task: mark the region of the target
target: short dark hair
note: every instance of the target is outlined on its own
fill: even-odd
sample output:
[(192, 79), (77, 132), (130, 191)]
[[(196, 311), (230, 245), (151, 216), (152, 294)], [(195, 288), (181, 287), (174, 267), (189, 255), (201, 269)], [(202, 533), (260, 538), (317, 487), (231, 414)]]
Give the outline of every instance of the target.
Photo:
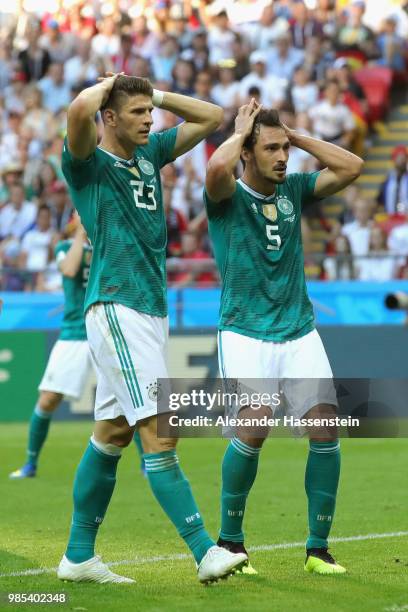
[(50, 214), (51, 214), (51, 211), (50, 207), (46, 204), (42, 204), (38, 207), (37, 213), (37, 217), (42, 213), (40, 212), (45, 211)]
[(260, 126), (263, 125), (270, 127), (279, 127), (283, 129), (283, 125), (280, 120), (278, 111), (275, 109), (262, 109), (259, 113), (254, 122), (251, 133), (247, 137), (244, 142), (243, 146), (247, 149), (251, 150), (256, 143), (260, 130)]
[(122, 75), (117, 77), (109, 96), (105, 103), (100, 109), (102, 112), (108, 108), (118, 111), (126, 98), (136, 95), (145, 95), (151, 97), (153, 96), (153, 89), (152, 85), (148, 79), (139, 77)]

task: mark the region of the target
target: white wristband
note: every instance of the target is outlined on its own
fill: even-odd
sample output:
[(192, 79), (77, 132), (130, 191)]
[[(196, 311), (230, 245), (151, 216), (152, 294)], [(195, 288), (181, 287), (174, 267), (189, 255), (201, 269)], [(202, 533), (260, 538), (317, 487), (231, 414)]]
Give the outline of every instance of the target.
[(153, 93), (152, 100), (153, 105), (160, 108), (163, 102), (164, 94), (165, 93), (159, 90), (153, 89)]

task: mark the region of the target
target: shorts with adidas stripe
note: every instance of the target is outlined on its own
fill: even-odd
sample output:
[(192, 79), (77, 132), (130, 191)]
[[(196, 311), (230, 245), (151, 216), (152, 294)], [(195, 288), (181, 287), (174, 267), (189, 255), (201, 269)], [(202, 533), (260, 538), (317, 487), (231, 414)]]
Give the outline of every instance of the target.
[(157, 379), (168, 379), (167, 358), (168, 334), (168, 318), (152, 316), (137, 311), (120, 304), (110, 302), (104, 303), (99, 302), (89, 308), (86, 315), (87, 334), (91, 355), (97, 378), (97, 384), (95, 404), (95, 421), (113, 419), (123, 415), (131, 426), (143, 419), (157, 414)]

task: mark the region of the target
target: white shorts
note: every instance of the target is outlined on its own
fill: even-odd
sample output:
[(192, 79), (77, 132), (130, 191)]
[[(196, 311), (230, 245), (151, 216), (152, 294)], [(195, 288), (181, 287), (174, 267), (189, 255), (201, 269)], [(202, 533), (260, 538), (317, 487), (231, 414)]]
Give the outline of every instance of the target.
[(303, 417), (310, 409), (319, 404), (338, 405), (335, 389), (332, 381), (333, 375), (323, 344), (317, 331), (315, 330), (298, 339), (282, 343), (277, 343), (256, 339), (226, 330), (218, 332), (218, 350), (220, 371), (223, 378), (238, 380), (240, 391), (262, 393), (271, 395), (283, 390), (286, 413), (297, 418)]
[(67, 398), (76, 400), (80, 398), (82, 394), (92, 366), (90, 355), (88, 342), (79, 340), (58, 340), (52, 349), (44, 375), (39, 386), (39, 391), (49, 391), (62, 394)]
[(97, 380), (95, 407), (95, 420), (106, 420), (124, 416), (131, 427), (138, 421), (157, 414), (158, 379), (167, 379), (168, 318), (154, 317), (115, 303), (99, 303), (93, 305), (86, 314), (87, 335)]

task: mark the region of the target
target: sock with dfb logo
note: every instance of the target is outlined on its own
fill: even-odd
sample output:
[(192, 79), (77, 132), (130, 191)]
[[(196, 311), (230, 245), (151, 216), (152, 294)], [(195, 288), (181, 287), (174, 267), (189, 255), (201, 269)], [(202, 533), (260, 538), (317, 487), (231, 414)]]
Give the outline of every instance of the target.
[(112, 445), (107, 445), (114, 454), (103, 452), (102, 445), (90, 441), (78, 467), (73, 487), (74, 509), (70, 534), (66, 555), (71, 562), (78, 563), (84, 562), (94, 556), (94, 548), (98, 529), (106, 513), (116, 482), (116, 473), (121, 449)]
[(233, 438), (227, 448), (224, 457), (222, 467), (221, 523), (220, 538), (224, 540), (235, 542), (243, 542), (245, 537), (242, 528), (247, 497), (254, 482), (257, 473), (260, 450), (260, 448), (255, 448), (243, 442), (238, 438)]
[(309, 453), (305, 476), (305, 488), (308, 499), (309, 536), (305, 548), (328, 548), (327, 539), (329, 535), (334, 515), (340, 471), (340, 447), (339, 440), (329, 442), (321, 442), (309, 441)]
[(145, 461), (147, 476), (154, 495), (162, 508), (192, 552), (196, 562), (199, 563), (210, 547), (214, 545), (214, 541), (210, 538), (204, 527), (203, 521), (191, 491), (190, 485), (179, 466), (178, 460), (175, 449), (158, 453), (145, 453), (143, 457)]

